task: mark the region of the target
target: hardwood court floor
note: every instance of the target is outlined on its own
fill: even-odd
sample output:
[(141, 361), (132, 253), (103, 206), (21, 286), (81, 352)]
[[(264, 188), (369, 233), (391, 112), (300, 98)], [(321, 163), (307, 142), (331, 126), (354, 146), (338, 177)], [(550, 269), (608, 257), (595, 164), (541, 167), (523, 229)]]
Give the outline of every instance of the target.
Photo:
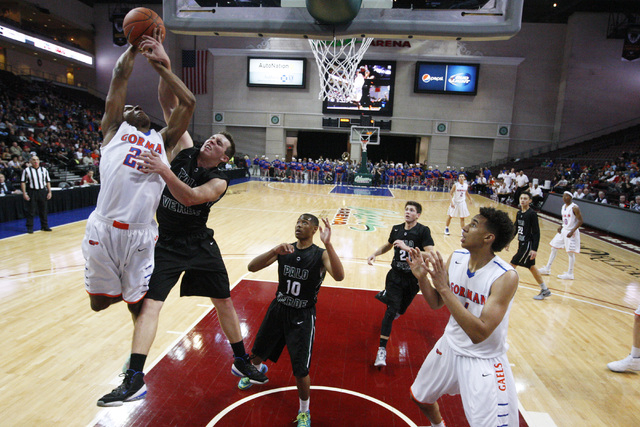
[[(18, 236), (0, 241), (0, 338), (3, 345), (0, 355), (3, 397), (0, 408), (2, 426), (50, 425), (87, 426), (100, 412), (95, 400), (119, 384), (118, 373), (129, 352), (132, 327), (126, 308), (121, 303), (101, 313), (91, 312), (83, 285), (83, 261), (80, 248), (85, 221), (54, 228), (54, 232)], [(607, 370), (606, 363), (629, 354), (634, 310), (640, 302), (637, 268), (640, 256), (584, 234), (582, 238), (583, 253), (577, 256), (574, 282), (555, 278), (567, 268), (567, 254), (559, 253), (547, 282), (554, 294), (544, 302), (531, 300), (539, 291), (531, 274), (519, 267), (520, 284), (511, 313), (508, 354), (516, 380), (520, 401), (530, 426), (567, 426), (584, 425), (635, 426), (640, 421), (640, 377), (637, 373), (615, 374)], [(273, 183), (254, 181), (232, 186), (225, 197), (213, 207), (209, 223), (220, 246), (233, 284), (243, 278), (272, 281), (278, 275), (274, 266), (252, 275), (245, 269), (250, 259), (279, 243), (293, 241), (294, 220), (306, 210), (333, 219), (339, 211), (344, 224), (333, 226), (332, 241), (345, 266), (346, 278), (339, 286), (366, 289), (382, 289), (392, 253), (379, 257), (375, 266), (366, 265), (366, 257), (386, 241), (391, 225), (401, 223), (404, 202), (416, 199), (424, 205), (420, 221), (431, 228), (437, 249), (447, 256), (459, 246), (459, 225), (454, 219), (451, 236), (442, 235), (448, 198), (444, 193), (392, 190), (394, 197), (330, 194), (331, 186)], [(173, 293), (168, 299), (160, 319), (159, 332), (148, 360), (155, 360), (211, 308), (205, 298), (179, 298)], [(541, 220), (542, 234), (538, 265), (545, 264), (557, 224)], [(475, 214), (479, 205), (490, 205), (494, 202), (475, 196), (476, 205), (469, 208)], [(362, 348), (373, 363), (376, 348)], [(369, 319), (376, 330), (381, 319), (373, 314)], [(125, 423), (114, 410), (113, 426)], [(508, 251), (501, 256), (509, 261), (515, 250)], [(514, 216), (516, 210), (500, 205)], [(227, 346), (223, 336), (216, 345)], [(324, 284), (336, 285), (329, 276)]]
[[(427, 353), (439, 339), (448, 321), (449, 310), (432, 311), (423, 298), (417, 300), (396, 324), (393, 342), (388, 345), (388, 366), (380, 370), (371, 363), (370, 351), (378, 346), (379, 327), (369, 319), (383, 316), (385, 306), (374, 298), (376, 291), (323, 286), (317, 305), (316, 336), (310, 373), (312, 386), (312, 418), (314, 427), (361, 426), (403, 427), (429, 424), (427, 419), (407, 396), (408, 390)], [(112, 424), (112, 415), (127, 413), (127, 426), (147, 425), (172, 427), (177, 419), (184, 425), (206, 425), (244, 427), (289, 425), (297, 413), (298, 400), (288, 352), (284, 351), (277, 364), (268, 362), (270, 383), (241, 391), (237, 389), (238, 378), (230, 375), (229, 349), (225, 346), (197, 344), (217, 341), (222, 332), (214, 310), (195, 326), (145, 377), (148, 389), (147, 399), (126, 406), (104, 410), (96, 421), (96, 427), (106, 427)], [(277, 283), (244, 279), (232, 290), (234, 301), (243, 301), (236, 308), (242, 326), (248, 333), (251, 344), (277, 288)], [(443, 414), (449, 426), (468, 427), (459, 396), (444, 396), (442, 406)]]

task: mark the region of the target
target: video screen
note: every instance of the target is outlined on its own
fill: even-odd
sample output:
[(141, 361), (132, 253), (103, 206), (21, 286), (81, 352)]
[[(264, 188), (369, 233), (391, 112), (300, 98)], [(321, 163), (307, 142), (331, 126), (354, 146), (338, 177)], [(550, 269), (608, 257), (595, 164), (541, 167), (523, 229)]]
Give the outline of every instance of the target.
[(271, 87), (294, 88), (304, 89), (306, 85), (306, 59), (302, 58), (264, 58), (248, 57), (248, 63), (247, 86), (252, 87)]
[(387, 116), (392, 116), (393, 110), (394, 82), (395, 82), (396, 66), (395, 61), (362, 60), (356, 69), (356, 75), (349, 102), (343, 103), (326, 100), (323, 103), (323, 113), (328, 114), (358, 114), (365, 113), (370, 115)]
[(477, 89), (479, 70), (479, 64), (454, 64), (422, 62), (417, 62), (416, 66), (414, 92), (419, 93), (451, 94), (466, 95), (477, 95)]

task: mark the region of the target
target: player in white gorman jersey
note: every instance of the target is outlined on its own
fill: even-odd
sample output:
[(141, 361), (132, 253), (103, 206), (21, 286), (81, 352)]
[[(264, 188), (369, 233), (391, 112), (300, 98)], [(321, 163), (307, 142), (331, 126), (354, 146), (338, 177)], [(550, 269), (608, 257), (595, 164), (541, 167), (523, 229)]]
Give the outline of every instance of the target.
[(101, 147), (101, 186), (96, 209), (88, 220), (82, 248), (85, 259), (85, 289), (89, 294), (92, 311), (100, 311), (119, 301), (124, 300), (135, 318), (139, 312), (141, 300), (147, 292), (149, 279), (154, 266), (154, 247), (158, 234), (154, 216), (165, 183), (157, 174), (149, 174), (141, 168), (139, 156), (150, 151), (157, 153), (167, 165), (167, 153), (174, 148), (182, 134), (186, 131), (195, 107), (195, 97), (179, 78), (162, 64), (150, 43), (152, 39), (145, 36), (138, 48), (151, 66), (167, 84), (179, 100), (179, 104), (172, 113), (167, 126), (158, 132), (151, 129), (150, 119), (138, 105), (125, 105), (128, 81), (133, 69), (137, 48), (130, 46), (118, 59), (114, 68), (102, 120), (103, 141)]
[(465, 218), (470, 215), (466, 202), (467, 198), (471, 204), (473, 202), (468, 192), (468, 185), (464, 174), (460, 174), (457, 181), (450, 190), (450, 194), (452, 198), (448, 210), (444, 234), (450, 235), (449, 226), (453, 217), (460, 218), (461, 230), (465, 225)]
[(437, 401), (444, 394), (460, 394), (467, 420), (472, 427), (503, 426), (517, 426), (519, 422), (517, 392), (506, 353), (508, 346), (506, 341), (510, 308), (518, 285), (518, 275), (510, 265), (494, 254), (505, 248), (514, 236), (513, 224), (506, 213), (492, 208), (480, 208), (480, 212), (463, 231), (461, 242), (462, 250), (455, 251), (445, 263), (440, 253), (422, 253), (412, 249), (410, 263), (412, 272), (417, 278), (424, 297), (431, 308), (436, 309), (446, 305), (451, 315), (443, 335), (437, 342), (425, 360), (411, 388), (411, 397), (430, 421), (432, 426), (440, 427), (444, 424)]
[(583, 220), (580, 209), (577, 204), (573, 203), (573, 194), (566, 190), (563, 194), (563, 200), (564, 204), (561, 209), (562, 221), (562, 225), (558, 227), (557, 233), (551, 241), (551, 253), (545, 267), (539, 269), (539, 272), (544, 275), (550, 274), (552, 264), (557, 254), (558, 249), (565, 249), (568, 256), (568, 269), (565, 273), (558, 275), (558, 278), (565, 280), (574, 280), (575, 253), (580, 253), (580, 236), (579, 227), (583, 224)]

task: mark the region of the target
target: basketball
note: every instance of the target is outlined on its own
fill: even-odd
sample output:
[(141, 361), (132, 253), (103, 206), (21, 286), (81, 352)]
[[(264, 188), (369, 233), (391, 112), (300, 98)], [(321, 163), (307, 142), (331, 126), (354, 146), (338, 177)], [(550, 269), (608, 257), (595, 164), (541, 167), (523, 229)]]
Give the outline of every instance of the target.
[(157, 13), (150, 9), (142, 7), (138, 7), (128, 12), (123, 21), (123, 30), (128, 42), (135, 47), (142, 40), (142, 36), (145, 35), (152, 37), (156, 27), (161, 27), (162, 41), (164, 40), (166, 32), (163, 21)]

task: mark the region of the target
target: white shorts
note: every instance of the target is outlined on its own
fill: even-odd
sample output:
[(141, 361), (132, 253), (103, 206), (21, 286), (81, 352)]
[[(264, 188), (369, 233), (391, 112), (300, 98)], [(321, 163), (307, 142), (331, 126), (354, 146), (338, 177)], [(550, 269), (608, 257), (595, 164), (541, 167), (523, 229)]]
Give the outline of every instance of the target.
[(558, 249), (564, 249), (568, 252), (580, 253), (580, 233), (577, 229), (571, 237), (567, 237), (568, 231), (563, 229), (561, 232), (556, 234), (550, 243), (551, 246)]
[(444, 394), (461, 394), (465, 415), (471, 427), (504, 426), (519, 426), (518, 400), (513, 377), (506, 354), (495, 358), (487, 359), (475, 358), (457, 355), (449, 346), (447, 339), (443, 336), (439, 340), (425, 360), (411, 388), (411, 392), (416, 401), (428, 404), (433, 404)]
[(470, 214), (465, 201), (458, 203), (454, 203), (454, 207), (449, 206), (448, 210), (447, 215), (453, 218), (465, 218), (469, 216)]
[(85, 259), (85, 289), (91, 295), (101, 295), (113, 297), (122, 296), (123, 300), (130, 304), (138, 302), (145, 296), (154, 266), (154, 249), (158, 234), (157, 226), (154, 222), (150, 224), (132, 224), (126, 225), (105, 218), (93, 212), (88, 220), (82, 246), (83, 255)]

